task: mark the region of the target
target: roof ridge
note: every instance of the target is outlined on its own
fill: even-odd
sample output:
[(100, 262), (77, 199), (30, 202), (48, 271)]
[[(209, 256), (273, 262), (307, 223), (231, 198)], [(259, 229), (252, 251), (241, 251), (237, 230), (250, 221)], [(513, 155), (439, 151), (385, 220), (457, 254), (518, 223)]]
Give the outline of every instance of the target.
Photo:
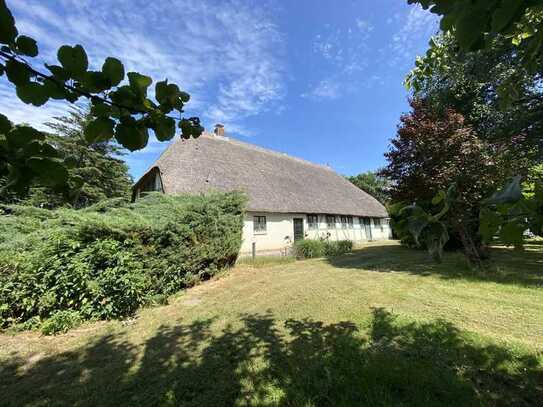
[(246, 148), (269, 154), (274, 155), (278, 157), (290, 159), (301, 163), (330, 171), (335, 173), (335, 171), (329, 166), (312, 162), (301, 158), (290, 155), (286, 153), (270, 149), (263, 147), (250, 143), (244, 142), (234, 138), (228, 137), (218, 137), (206, 132), (199, 137), (204, 137), (215, 140), (224, 142), (228, 142), (239, 145)]

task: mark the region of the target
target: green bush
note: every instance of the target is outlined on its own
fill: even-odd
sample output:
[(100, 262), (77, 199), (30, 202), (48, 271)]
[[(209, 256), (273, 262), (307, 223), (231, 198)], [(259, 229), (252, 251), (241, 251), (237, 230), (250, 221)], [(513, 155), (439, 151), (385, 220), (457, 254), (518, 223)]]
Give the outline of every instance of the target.
[(0, 327), (24, 322), (37, 315), (43, 320), (62, 310), (77, 311), (83, 319), (109, 319), (130, 315), (143, 304), (163, 302), (165, 297), (212, 275), (235, 262), (240, 248), (245, 198), (239, 193), (217, 194), (201, 196), (182, 196), (176, 197), (152, 194), (132, 204), (116, 200), (80, 210), (62, 209), (52, 211), (13, 206), (0, 208), (0, 230), (3, 234), (0, 244)]
[(301, 259), (315, 258), (324, 256), (331, 257), (351, 252), (353, 247), (353, 242), (349, 240), (333, 241), (308, 239), (304, 239), (295, 242), (293, 246), (294, 254), (296, 258)]
[(58, 311), (56, 312), (42, 324), (41, 329), (42, 334), (47, 335), (53, 335), (59, 333), (63, 333), (81, 324), (82, 320), (81, 316), (78, 311), (67, 310), (62, 311)]
[(324, 247), (324, 252), (325, 256), (330, 257), (336, 256), (352, 252), (353, 242), (349, 240), (342, 240), (338, 241), (326, 241)]
[(294, 242), (293, 247), (293, 251), (296, 258), (301, 259), (305, 259), (321, 257), (324, 255), (324, 242), (321, 240), (306, 239), (302, 239)]

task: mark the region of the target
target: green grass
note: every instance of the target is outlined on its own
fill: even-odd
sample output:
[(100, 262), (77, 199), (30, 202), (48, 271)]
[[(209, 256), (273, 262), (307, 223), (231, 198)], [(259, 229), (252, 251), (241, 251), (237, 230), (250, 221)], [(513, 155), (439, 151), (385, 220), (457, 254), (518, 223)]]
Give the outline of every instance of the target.
[(63, 335), (47, 338), (33, 332), (0, 335), (0, 405), (128, 405), (132, 406), (171, 405), (204, 406), (257, 405), (327, 406), (540, 405), (543, 393), (543, 242), (533, 242), (524, 253), (498, 247), (493, 252), (494, 266), (482, 275), (468, 271), (460, 255), (448, 253), (440, 266), (430, 262), (424, 252), (405, 249), (396, 245), (370, 244), (347, 256), (256, 267), (241, 264), (221, 278), (204, 283), (174, 298), (169, 305), (142, 310), (134, 320), (88, 323)]

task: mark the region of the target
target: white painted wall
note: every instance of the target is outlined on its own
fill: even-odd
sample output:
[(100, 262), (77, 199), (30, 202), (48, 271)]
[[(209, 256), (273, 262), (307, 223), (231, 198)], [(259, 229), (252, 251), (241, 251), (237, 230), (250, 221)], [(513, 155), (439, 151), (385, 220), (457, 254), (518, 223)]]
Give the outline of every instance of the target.
[[(243, 236), (243, 241), (240, 253), (243, 255), (251, 254), (253, 241), (256, 245), (256, 251), (260, 254), (278, 254), (288, 249), (292, 244), (294, 236), (293, 218), (302, 218), (304, 223), (304, 232), (306, 238), (316, 239), (320, 237), (325, 237), (329, 234), (329, 240), (350, 240), (354, 242), (360, 242), (367, 241), (368, 238), (365, 233), (364, 226), (360, 224), (358, 217), (353, 217), (353, 227), (343, 228), (340, 222), (340, 217), (336, 216), (335, 228), (328, 228), (325, 215), (318, 215), (319, 220), (317, 229), (309, 229), (306, 214), (292, 214), (270, 213), (247, 212), (244, 219)], [(372, 240), (383, 240), (391, 238), (391, 230), (387, 219), (381, 219), (382, 226), (376, 226), (372, 218), (371, 226), (372, 236)], [(266, 232), (255, 232), (253, 226), (253, 216), (266, 216)]]

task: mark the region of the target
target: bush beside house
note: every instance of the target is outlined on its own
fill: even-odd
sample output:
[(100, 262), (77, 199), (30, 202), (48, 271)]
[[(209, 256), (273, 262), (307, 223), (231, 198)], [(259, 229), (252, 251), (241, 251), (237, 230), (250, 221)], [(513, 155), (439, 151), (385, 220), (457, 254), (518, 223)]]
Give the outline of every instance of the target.
[(353, 247), (353, 242), (349, 240), (332, 241), (308, 239), (305, 239), (294, 242), (293, 251), (296, 258), (301, 259), (324, 257), (332, 257), (351, 252)]
[(26, 207), (0, 206), (0, 326), (4, 327), (28, 321), (43, 321), (61, 311), (76, 311), (82, 319), (109, 319), (129, 315), (144, 304), (162, 302), (164, 297), (214, 275), (219, 270), (234, 263), (240, 250), (245, 197), (238, 193), (217, 194), (201, 196), (168, 196), (152, 194), (132, 204), (120, 199), (109, 200), (83, 210), (61, 209), (52, 211)]

